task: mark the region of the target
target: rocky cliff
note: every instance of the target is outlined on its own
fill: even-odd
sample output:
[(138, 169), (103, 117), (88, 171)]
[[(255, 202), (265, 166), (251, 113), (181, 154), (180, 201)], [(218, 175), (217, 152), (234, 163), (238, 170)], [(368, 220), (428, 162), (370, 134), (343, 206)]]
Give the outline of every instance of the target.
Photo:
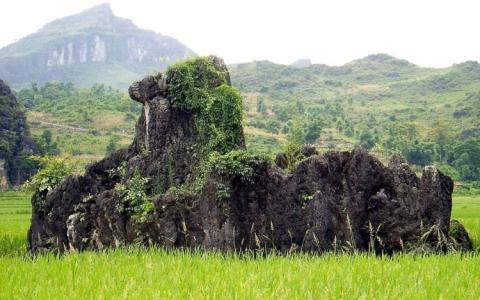
[(130, 20), (116, 17), (108, 4), (103, 4), (85, 11), (79, 14), (56, 20), (46, 25), (37, 32), (21, 39), (17, 42), (0, 49), (0, 77), (17, 86), (35, 81), (40, 83), (53, 80), (66, 82), (70, 81), (78, 85), (89, 85), (97, 82), (111, 84), (118, 87), (127, 87), (132, 80), (142, 74), (149, 73), (155, 69), (161, 70), (176, 60), (183, 59), (193, 54), (187, 47), (170, 37), (136, 27)]
[(0, 188), (5, 188), (12, 185), (18, 186), (34, 173), (36, 169), (36, 165), (27, 160), (28, 156), (39, 152), (38, 146), (34, 143), (29, 134), (25, 115), (10, 88), (4, 81), (0, 79)]
[(115, 247), (132, 244), (157, 245), (168, 248), (191, 248), (232, 250), (263, 249), (267, 250), (320, 252), (332, 250), (368, 250), (387, 253), (417, 248), (446, 251), (450, 242), (449, 231), (453, 184), (451, 179), (432, 166), (426, 167), (420, 179), (400, 157), (394, 157), (388, 167), (364, 151), (318, 153), (311, 146), (303, 149), (304, 158), (289, 171), (283, 169), (281, 154), (275, 165), (267, 158), (248, 153), (245, 148), (241, 123), (242, 109), (240, 94), (230, 86), (228, 72), (222, 60), (214, 57), (196, 59), (173, 66), (166, 73), (148, 77), (132, 84), (129, 91), (132, 99), (143, 104), (143, 112), (136, 126), (136, 136), (131, 146), (87, 167), (84, 176), (70, 176), (53, 191), (38, 191), (33, 198), (32, 224), (29, 233), (29, 248), (32, 252), (55, 250), (60, 252)]

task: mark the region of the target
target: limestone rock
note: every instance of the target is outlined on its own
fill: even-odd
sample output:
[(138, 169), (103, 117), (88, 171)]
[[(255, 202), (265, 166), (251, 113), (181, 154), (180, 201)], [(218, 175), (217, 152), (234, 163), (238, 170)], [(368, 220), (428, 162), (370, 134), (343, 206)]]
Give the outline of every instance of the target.
[[(148, 77), (131, 85), (130, 92), (131, 98), (145, 105), (136, 127), (136, 134), (132, 145), (88, 166), (84, 175), (70, 177), (47, 195), (35, 195), (33, 200), (32, 225), (29, 232), (29, 249), (34, 252), (46, 250), (66, 251), (104, 248), (132, 244), (158, 245), (167, 248), (191, 248), (232, 250), (263, 249), (267, 250), (320, 252), (334, 250), (360, 250), (390, 253), (425, 244), (438, 251), (447, 249), (439, 241), (449, 234), (453, 181), (433, 166), (426, 167), (421, 178), (399, 159), (386, 166), (370, 154), (360, 150), (320, 154), (311, 146), (302, 149), (304, 159), (289, 172), (282, 169), (281, 154), (273, 166), (266, 160), (244, 161), (206, 174), (202, 186), (194, 192), (181, 188), (192, 184), (202, 158), (198, 144), (198, 113), (176, 108), (169, 100), (168, 79), (164, 82), (164, 75)], [(134, 177), (135, 169), (149, 180), (144, 192), (153, 198), (153, 208), (146, 218), (139, 222), (126, 211), (115, 187)], [(227, 78), (228, 72), (221, 58), (209, 57), (210, 63)], [(239, 130), (238, 150), (244, 148), (243, 131)], [(247, 179), (241, 176), (246, 169), (250, 172)], [(242, 168), (238, 174), (227, 168)], [(123, 168), (125, 172), (115, 172)]]
[(469, 251), (473, 250), (473, 244), (464, 226), (457, 220), (451, 220), (450, 223), (450, 227), (449, 234), (450, 238), (454, 240), (454, 247), (459, 250), (462, 251)]
[(21, 184), (33, 174), (36, 170), (36, 166), (27, 161), (28, 156), (39, 153), (38, 147), (34, 141), (30, 137), (26, 121), (26, 117), (19, 104), (15, 96), (8, 85), (4, 81), (0, 79), (0, 186), (5, 185), (17, 186)]

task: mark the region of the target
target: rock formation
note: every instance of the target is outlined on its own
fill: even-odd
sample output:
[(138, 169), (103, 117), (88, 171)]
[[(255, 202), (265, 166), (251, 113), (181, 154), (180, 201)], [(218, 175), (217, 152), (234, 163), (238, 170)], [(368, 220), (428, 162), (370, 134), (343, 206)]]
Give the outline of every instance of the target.
[(241, 99), (237, 91), (230, 86), (228, 72), (221, 58), (196, 59), (173, 66), (166, 73), (148, 77), (132, 84), (129, 90), (132, 99), (143, 103), (144, 109), (136, 127), (136, 134), (132, 145), (88, 166), (83, 176), (70, 176), (51, 192), (38, 191), (32, 200), (33, 205), (32, 222), (29, 232), (29, 248), (32, 252), (55, 250), (60, 252), (121, 246), (130, 244), (157, 245), (167, 248), (177, 247), (228, 250), (263, 249), (267, 250), (320, 252), (332, 250), (368, 250), (387, 253), (411, 249), (421, 245), (437, 251), (445, 251), (448, 243), (453, 184), (451, 179), (432, 166), (426, 167), (420, 179), (400, 157), (394, 157), (388, 167), (361, 149), (350, 152), (328, 152), (320, 156), (313, 147), (302, 148), (303, 158), (290, 171), (284, 170), (286, 155), (277, 156), (278, 165), (263, 157), (246, 153), (241, 122)]
[(28, 156), (33, 154), (38, 153), (38, 147), (29, 136), (25, 115), (10, 88), (4, 81), (0, 79), (0, 189), (4, 188), (10, 185), (17, 186), (21, 184), (36, 171), (36, 165), (27, 160)]

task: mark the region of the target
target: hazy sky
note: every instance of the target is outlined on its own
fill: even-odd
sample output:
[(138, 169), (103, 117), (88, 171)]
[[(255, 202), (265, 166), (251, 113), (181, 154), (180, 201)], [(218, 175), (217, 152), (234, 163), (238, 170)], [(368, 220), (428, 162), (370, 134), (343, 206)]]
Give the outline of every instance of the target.
[[(452, 1), (436, 0), (337, 0), (325, 1), (319, 0), (271, 1), (253, 0), (223, 1), (165, 0), (110, 0), (111, 8), (117, 16), (129, 18), (140, 27), (175, 37), (199, 54), (216, 54), (225, 58), (228, 63), (267, 59), (279, 63), (290, 63), (299, 58), (310, 58), (316, 63), (338, 65), (374, 53), (387, 53), (423, 66), (441, 67), (469, 60), (480, 60), (480, 0), (456, 0)], [(53, 19), (76, 13), (105, 1), (87, 0), (14, 0), (3, 3), (0, 12), (0, 46), (4, 46), (36, 30)]]

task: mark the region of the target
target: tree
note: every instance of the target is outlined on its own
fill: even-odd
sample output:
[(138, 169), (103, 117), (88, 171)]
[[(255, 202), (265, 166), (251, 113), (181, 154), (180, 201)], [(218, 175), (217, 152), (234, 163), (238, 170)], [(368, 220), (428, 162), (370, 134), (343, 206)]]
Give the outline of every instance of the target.
[(118, 139), (116, 136), (114, 136), (110, 138), (109, 142), (106, 147), (106, 155), (109, 155), (118, 149), (117, 143)]
[(50, 130), (47, 129), (42, 132), (41, 136), (36, 138), (36, 141), (40, 148), (40, 152), (43, 154), (51, 156), (59, 155), (60, 151), (57, 143), (53, 141), (52, 136), (52, 134)]
[(433, 140), (436, 144), (436, 153), (437, 151), (439, 161), (445, 161), (446, 157), (447, 147), (452, 139), (451, 132), (449, 125), (445, 122), (437, 120), (432, 125), (431, 136)]
[(304, 143), (304, 139), (305, 137), (302, 125), (299, 119), (295, 119), (291, 121), (288, 132), (287, 136), (287, 140), (288, 144), (293, 145), (300, 145)]
[(305, 108), (302, 102), (297, 100), (296, 103), (296, 108), (298, 112), (298, 113), (303, 114), (305, 112)]
[(424, 142), (416, 140), (411, 143), (407, 143), (402, 152), (402, 153), (409, 163), (418, 165), (423, 166), (430, 164), (433, 162), (435, 152), (434, 148), (434, 144), (430, 142)]
[(463, 180), (480, 180), (480, 138), (469, 138), (463, 142), (459, 143), (454, 147), (453, 152), (453, 164), (458, 171), (460, 175)]
[(266, 123), (266, 129), (267, 131), (272, 133), (277, 134), (279, 133), (280, 125), (280, 123), (278, 121), (274, 120), (268, 120)]
[(266, 114), (267, 111), (264, 99), (263, 97), (258, 97), (257, 102), (256, 111), (263, 114)]
[(360, 147), (366, 150), (368, 150), (372, 149), (375, 145), (376, 141), (374, 137), (371, 133), (367, 131), (360, 134), (359, 141), (359, 143)]
[(31, 157), (31, 160), (39, 163), (40, 169), (31, 179), (24, 183), (23, 188), (28, 191), (41, 193), (50, 191), (56, 187), (60, 183), (61, 183), (66, 176), (73, 174), (75, 166), (78, 162), (71, 160), (70, 157), (53, 157), (45, 156), (43, 157)]
[(281, 106), (277, 105), (272, 108), (273, 111), (276, 115), (279, 120), (285, 122), (283, 121), (287, 121), (289, 118), (289, 114), (288, 110), (285, 106)]
[(305, 142), (310, 144), (315, 143), (316, 140), (320, 137), (322, 129), (323, 129), (323, 125), (322, 121), (318, 118), (313, 117), (308, 119), (306, 123), (305, 130), (304, 140)]

